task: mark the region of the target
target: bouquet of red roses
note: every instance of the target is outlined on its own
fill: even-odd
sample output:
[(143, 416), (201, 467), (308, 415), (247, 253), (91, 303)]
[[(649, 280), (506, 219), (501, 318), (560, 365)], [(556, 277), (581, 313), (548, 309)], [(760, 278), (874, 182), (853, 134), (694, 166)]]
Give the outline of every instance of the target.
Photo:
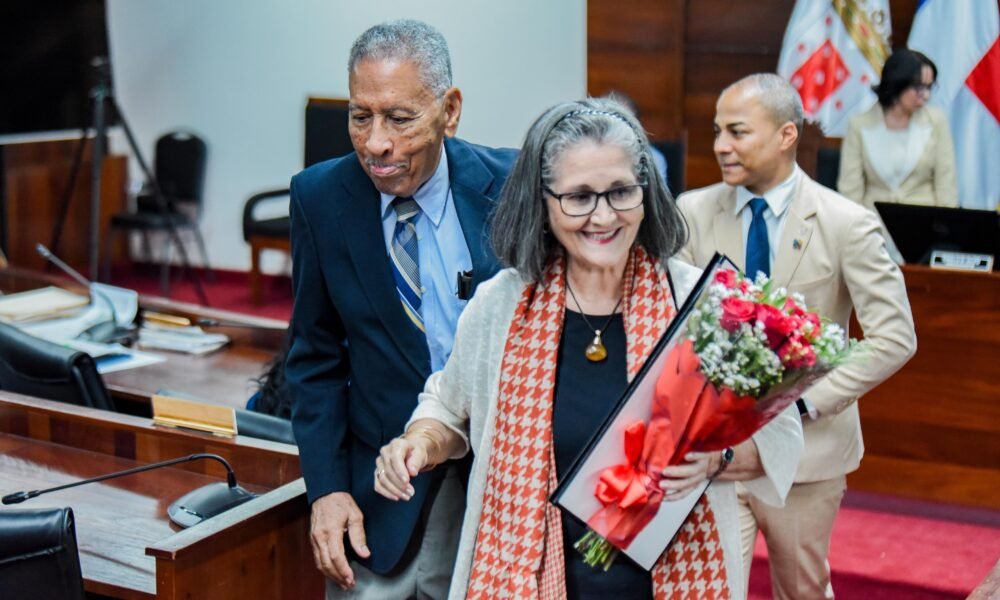
[(802, 296), (776, 287), (762, 275), (754, 282), (728, 267), (717, 270), (687, 319), (679, 341), (671, 348), (656, 382), (649, 420), (632, 423), (623, 431), (626, 462), (601, 470), (595, 493), (602, 506), (588, 521), (591, 530), (575, 545), (589, 565), (609, 568), (619, 548), (626, 549), (657, 512), (664, 495), (659, 485), (664, 467), (681, 463), (688, 452), (719, 451), (744, 441), (800, 397), (803, 391), (845, 359), (852, 347), (842, 327), (806, 310)]

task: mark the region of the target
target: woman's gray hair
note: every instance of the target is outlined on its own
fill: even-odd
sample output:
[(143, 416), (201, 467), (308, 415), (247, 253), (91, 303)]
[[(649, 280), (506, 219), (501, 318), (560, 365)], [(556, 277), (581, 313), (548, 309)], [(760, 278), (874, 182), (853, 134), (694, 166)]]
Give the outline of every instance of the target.
[(645, 184), (643, 202), (645, 216), (639, 227), (637, 241), (655, 260), (663, 260), (673, 255), (687, 242), (687, 227), (658, 170), (654, 168), (648, 139), (640, 124), (628, 108), (614, 100), (606, 98), (589, 98), (584, 100), (556, 105), (543, 113), (530, 127), (523, 146), (503, 189), (491, 223), (491, 240), (496, 254), (506, 266), (515, 267), (526, 280), (538, 281), (542, 276), (546, 263), (560, 244), (547, 228), (548, 220), (545, 196), (541, 187), (553, 185), (555, 165), (566, 151), (586, 141), (620, 147), (631, 157), (636, 181)]
[(798, 91), (785, 79), (775, 73), (755, 73), (747, 76), (731, 84), (725, 88), (720, 96), (731, 90), (737, 89), (752, 94), (768, 112), (779, 127), (788, 122), (793, 122), (801, 136), (804, 118), (802, 101)]
[(450, 57), (447, 42), (441, 33), (429, 25), (420, 21), (403, 19), (383, 23), (373, 26), (360, 35), (353, 44), (349, 55), (348, 70), (350, 76), (359, 62), (369, 59), (411, 61), (418, 65), (422, 81), (435, 97), (440, 98), (452, 85), (452, 73)]

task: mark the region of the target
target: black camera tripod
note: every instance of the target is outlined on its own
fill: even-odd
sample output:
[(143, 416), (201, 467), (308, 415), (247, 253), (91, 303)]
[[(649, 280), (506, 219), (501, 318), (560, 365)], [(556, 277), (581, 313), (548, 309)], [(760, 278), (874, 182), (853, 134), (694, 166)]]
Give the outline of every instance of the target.
[[(89, 94), (93, 104), (93, 118), (92, 127), (94, 134), (91, 162), (91, 202), (89, 244), (89, 273), (91, 281), (99, 281), (100, 200), (102, 163), (104, 158), (107, 135), (108, 110), (113, 111), (112, 116), (116, 117), (124, 132), (130, 147), (145, 177), (146, 187), (153, 192), (157, 209), (164, 216), (169, 215), (168, 202), (154, 174), (143, 157), (131, 129), (112, 92), (110, 64), (106, 56), (98, 56), (91, 60), (94, 77), (94, 84)], [(81, 165), (88, 129), (85, 125), (76, 149), (69, 180), (60, 202), (59, 215), (53, 229), (50, 247), (54, 253), (58, 251), (71, 197)], [(198, 275), (192, 268), (186, 251), (173, 220), (167, 217), (168, 234), (178, 249), (183, 274), (191, 278), (200, 302), (204, 305), (211, 305)]]

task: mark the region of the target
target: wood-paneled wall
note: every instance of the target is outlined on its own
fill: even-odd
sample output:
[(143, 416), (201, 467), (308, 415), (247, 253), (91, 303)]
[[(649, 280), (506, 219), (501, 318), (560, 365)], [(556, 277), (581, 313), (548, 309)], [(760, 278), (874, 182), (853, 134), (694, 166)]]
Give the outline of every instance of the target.
[[(754, 2), (735, 2), (731, 0), (638, 0), (624, 4), (619, 0), (588, 0), (588, 93), (601, 96), (612, 90), (624, 92), (634, 99), (640, 110), (643, 123), (654, 139), (678, 139), (686, 129), (688, 136), (688, 150), (686, 180), (688, 189), (716, 182), (721, 178), (712, 151), (712, 123), (717, 95), (726, 85), (748, 74), (776, 70), (782, 40), (795, 0), (758, 0)], [(894, 45), (905, 45), (918, 0), (890, 0)], [(809, 152), (800, 152), (800, 163)]]
[[(0, 219), (8, 260), (13, 265), (39, 270), (49, 267), (46, 260), (34, 251), (37, 242), (52, 246), (53, 230), (60, 219), (61, 202), (70, 180), (74, 156), (78, 149), (78, 140), (48, 140), (7, 144), (0, 155), (0, 168), (4, 173)], [(49, 248), (66, 262), (85, 272), (89, 259), (91, 195), (91, 145), (89, 141), (83, 149), (82, 161), (70, 195), (68, 207), (63, 222), (59, 246)], [(101, 164), (100, 240), (104, 240), (108, 234), (111, 215), (127, 209), (127, 159), (120, 155), (108, 155)], [(124, 259), (127, 249), (125, 236), (119, 236), (112, 252), (115, 259)], [(102, 241), (100, 251), (105, 252)]]

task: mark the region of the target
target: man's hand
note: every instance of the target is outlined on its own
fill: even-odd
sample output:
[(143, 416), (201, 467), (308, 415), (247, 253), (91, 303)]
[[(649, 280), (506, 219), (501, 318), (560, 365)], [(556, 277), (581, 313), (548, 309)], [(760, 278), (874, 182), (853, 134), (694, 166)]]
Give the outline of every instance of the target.
[(316, 566), (324, 575), (332, 580), (344, 590), (352, 589), (355, 584), (354, 574), (350, 567), (345, 553), (344, 538), (346, 532), (354, 552), (363, 559), (370, 556), (363, 525), (363, 514), (349, 493), (337, 492), (319, 498), (313, 502), (311, 516), (311, 540)]

